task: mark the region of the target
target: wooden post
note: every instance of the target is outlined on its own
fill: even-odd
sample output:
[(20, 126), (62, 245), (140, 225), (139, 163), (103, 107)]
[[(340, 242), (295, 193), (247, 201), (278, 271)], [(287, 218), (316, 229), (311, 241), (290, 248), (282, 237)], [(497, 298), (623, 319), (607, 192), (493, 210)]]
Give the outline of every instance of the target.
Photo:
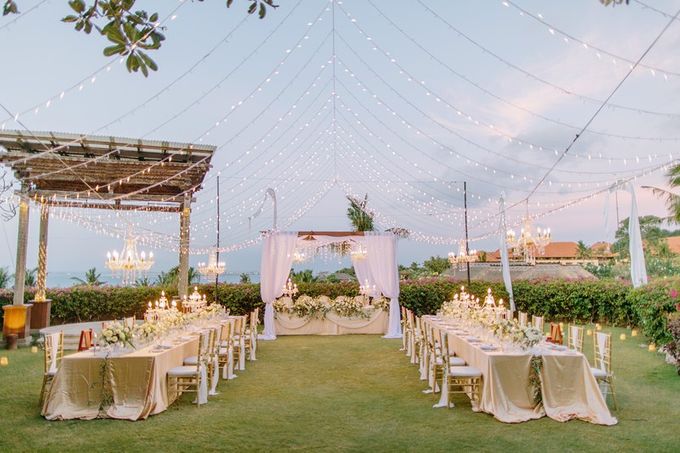
[(48, 233), (49, 211), (49, 206), (43, 202), (40, 207), (40, 223), (39, 236), (38, 259), (37, 282), (37, 289), (35, 299), (38, 302), (44, 302), (46, 299), (46, 288), (47, 266), (47, 251)]
[(180, 238), (179, 261), (178, 286), (178, 293), (179, 297), (188, 296), (188, 288), (189, 284), (188, 280), (189, 262), (190, 225), (190, 214), (191, 194), (185, 194), (180, 215)]
[(29, 221), (29, 200), (25, 194), (21, 194), (19, 204), (19, 218), (16, 261), (14, 294), (13, 301), (13, 305), (24, 305), (24, 291), (26, 267), (26, 259)]

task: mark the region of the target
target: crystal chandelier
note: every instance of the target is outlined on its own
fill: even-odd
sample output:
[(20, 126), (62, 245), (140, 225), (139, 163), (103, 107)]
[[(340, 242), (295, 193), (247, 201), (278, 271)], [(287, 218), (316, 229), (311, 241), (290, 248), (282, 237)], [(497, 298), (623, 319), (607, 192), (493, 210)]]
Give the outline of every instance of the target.
[(112, 271), (115, 277), (122, 273), (123, 278), (122, 282), (124, 286), (135, 282), (138, 274), (148, 271), (154, 263), (153, 251), (147, 255), (144, 251), (138, 254), (137, 247), (137, 239), (128, 228), (126, 235), (123, 249), (119, 252), (115, 250), (107, 252), (107, 259), (105, 263), (106, 267)]
[(459, 250), (457, 255), (453, 252), (448, 253), (448, 260), (452, 266), (462, 267), (464, 264), (469, 263), (476, 262), (478, 259), (477, 250), (472, 250), (466, 251), (466, 246), (465, 241), (461, 240), (459, 244)]
[(307, 257), (304, 251), (295, 250), (293, 254), (293, 262), (296, 263), (301, 263), (305, 261), (306, 261)]
[(527, 264), (536, 265), (536, 256), (545, 254), (545, 248), (551, 241), (551, 233), (550, 228), (542, 229), (538, 226), (534, 231), (533, 223), (531, 217), (527, 214), (523, 220), (523, 226), (518, 237), (513, 230), (508, 230), (506, 238), (508, 247), (512, 249), (515, 256), (523, 256), (524, 260)]
[(214, 278), (224, 273), (226, 269), (225, 263), (223, 261), (218, 262), (217, 254), (217, 250), (218, 249), (214, 248), (210, 251), (208, 259), (208, 263), (199, 262), (197, 266), (198, 267), (198, 271), (201, 275)]

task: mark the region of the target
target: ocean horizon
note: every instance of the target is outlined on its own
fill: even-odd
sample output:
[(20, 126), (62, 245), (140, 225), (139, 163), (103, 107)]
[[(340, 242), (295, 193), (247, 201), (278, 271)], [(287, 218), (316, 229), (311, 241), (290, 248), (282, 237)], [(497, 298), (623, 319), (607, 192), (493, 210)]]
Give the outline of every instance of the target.
[[(79, 283), (75, 278), (85, 279), (85, 275), (86, 271), (54, 271), (48, 272), (47, 279), (47, 288), (66, 288), (74, 286)], [(100, 281), (105, 284), (116, 286), (122, 286), (122, 278), (113, 275), (109, 272), (101, 271)], [(219, 279), (220, 283), (236, 283), (240, 282), (240, 277), (241, 273), (232, 272), (221, 275)], [(137, 277), (142, 279), (145, 275), (149, 280), (151, 284), (154, 284), (161, 272), (148, 272)], [(251, 272), (247, 272), (250, 277), (252, 283), (259, 283), (259, 273)], [(198, 283), (209, 283), (215, 281), (201, 276), (201, 278)]]

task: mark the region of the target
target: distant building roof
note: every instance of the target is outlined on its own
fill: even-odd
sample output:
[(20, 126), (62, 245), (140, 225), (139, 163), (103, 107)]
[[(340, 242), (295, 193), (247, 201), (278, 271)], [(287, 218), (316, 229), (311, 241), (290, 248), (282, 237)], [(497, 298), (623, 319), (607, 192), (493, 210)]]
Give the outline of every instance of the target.
[[(557, 241), (549, 243), (545, 248), (544, 253), (536, 257), (537, 260), (574, 260), (578, 258), (578, 243), (571, 241)], [(606, 242), (596, 242), (589, 248), (596, 257), (610, 257), (614, 255), (611, 252), (611, 245)], [(500, 250), (496, 250), (492, 252), (487, 252), (487, 262), (500, 262)], [(680, 251), (680, 237), (678, 237), (678, 247)]]
[(669, 237), (665, 238), (666, 241), (671, 252), (678, 254), (680, 254), (680, 236), (672, 236), (674, 237)]

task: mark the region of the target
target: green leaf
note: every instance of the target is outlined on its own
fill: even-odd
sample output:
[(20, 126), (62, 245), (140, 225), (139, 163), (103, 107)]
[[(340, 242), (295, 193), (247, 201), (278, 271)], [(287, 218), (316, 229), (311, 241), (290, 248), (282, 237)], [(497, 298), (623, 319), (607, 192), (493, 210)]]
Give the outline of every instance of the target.
[(70, 23), (75, 22), (78, 20), (78, 17), (73, 15), (69, 15), (63, 18), (62, 17), (62, 22)]
[(266, 16), (266, 9), (264, 3), (260, 3), (259, 14), (259, 18), (262, 19)]
[(120, 44), (117, 44), (117, 45), (106, 47), (103, 52), (104, 55), (108, 57), (113, 55), (120, 54), (125, 51), (125, 46)]
[(158, 13), (153, 13), (149, 19), (149, 21), (155, 23), (158, 19), (159, 16)]
[(110, 27), (112, 28), (109, 28), (106, 34), (107, 38), (111, 41), (118, 44), (126, 45), (128, 43), (127, 42), (125, 38), (121, 32), (120, 29), (114, 27)]
[(70, 7), (76, 12), (80, 14), (84, 12), (85, 8), (85, 4), (83, 0), (72, 0), (68, 2)]
[(257, 6), (257, 2), (254, 1), (249, 7), (248, 10), (248, 14), (253, 14), (256, 10)]
[(151, 69), (156, 72), (158, 68), (156, 64), (146, 53), (139, 51), (138, 54), (146, 65)]
[(228, 9), (231, 5), (232, 5), (233, 1), (234, 0), (227, 0), (226, 5)]

